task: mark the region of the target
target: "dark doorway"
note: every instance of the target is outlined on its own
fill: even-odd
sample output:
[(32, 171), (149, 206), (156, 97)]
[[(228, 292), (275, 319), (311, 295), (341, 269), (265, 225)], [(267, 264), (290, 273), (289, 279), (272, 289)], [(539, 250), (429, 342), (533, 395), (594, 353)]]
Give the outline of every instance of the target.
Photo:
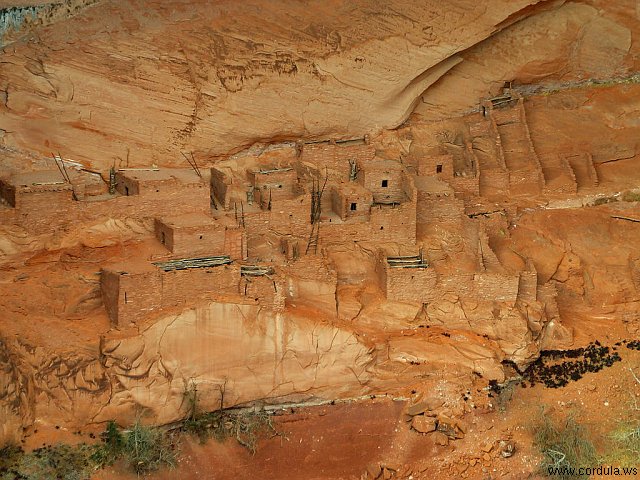
[(437, 165), (436, 168), (436, 173), (442, 173), (443, 166), (441, 165)]
[(357, 207), (357, 204), (355, 203), (351, 203), (350, 206), (350, 210), (352, 211), (356, 211)]
[(388, 180), (384, 179), (386, 180), (382, 180), (381, 185), (381, 187), (385, 187), (384, 188), (388, 187)]

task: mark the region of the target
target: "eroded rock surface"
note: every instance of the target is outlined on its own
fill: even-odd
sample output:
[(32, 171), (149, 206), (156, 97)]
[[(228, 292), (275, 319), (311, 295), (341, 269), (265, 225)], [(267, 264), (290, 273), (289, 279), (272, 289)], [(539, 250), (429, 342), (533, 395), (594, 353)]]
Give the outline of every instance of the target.
[[(0, 91), (3, 91), (2, 144), (48, 155), (61, 150), (64, 156), (104, 169), (112, 166), (185, 163), (179, 151), (195, 151), (206, 160), (256, 142), (279, 139), (350, 137), (402, 124), (418, 102), (424, 106), (417, 111), (433, 111), (431, 95), (421, 96), (451, 69), (463, 69), (433, 93), (447, 103), (469, 107), (477, 103), (477, 93), (486, 91), (484, 81), (503, 81), (507, 72), (462, 59), (471, 56), (470, 48), (535, 12), (558, 8), (563, 2), (533, 0), (447, 3), (398, 1), (383, 5), (369, 2), (341, 2), (328, 6), (321, 2), (174, 2), (170, 6), (142, 0), (126, 4), (104, 1), (83, 10), (75, 17), (40, 29), (4, 48)], [(572, 4), (560, 14), (572, 19), (576, 31), (583, 19), (573, 20), (574, 9), (594, 24), (583, 43), (587, 51), (590, 39), (615, 32), (615, 58), (622, 60), (629, 42), (629, 29), (610, 20), (600, 19), (594, 8)], [(571, 29), (555, 18), (555, 9), (529, 27), (537, 36), (547, 38), (548, 18), (554, 27)], [(473, 88), (459, 88), (456, 78), (472, 67)], [(595, 48), (609, 63), (612, 53), (599, 43)], [(588, 51), (585, 67), (602, 63)], [(483, 55), (487, 62), (496, 57), (493, 51)], [(504, 52), (499, 55), (500, 62), (512, 55)], [(466, 91), (462, 104), (454, 98)]]

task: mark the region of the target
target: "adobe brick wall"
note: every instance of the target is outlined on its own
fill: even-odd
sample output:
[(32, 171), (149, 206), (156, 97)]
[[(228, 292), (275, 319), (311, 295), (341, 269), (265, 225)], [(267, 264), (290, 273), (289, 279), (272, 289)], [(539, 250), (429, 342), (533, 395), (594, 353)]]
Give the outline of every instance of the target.
[(509, 185), (509, 172), (496, 169), (483, 169), (481, 165), (480, 176), (479, 175), (480, 184), (480, 195), (486, 195), (490, 192), (497, 192), (504, 193), (508, 191)]
[(416, 206), (415, 202), (409, 202), (396, 206), (375, 206), (371, 208), (369, 240), (384, 242), (395, 242), (405, 244), (415, 244), (416, 240)]
[(475, 298), (480, 298), (486, 300), (494, 300), (511, 304), (515, 304), (518, 295), (519, 275), (507, 275), (495, 273), (478, 273), (474, 275), (474, 282)]
[(120, 300), (120, 274), (115, 271), (102, 269), (100, 277), (101, 293), (103, 302), (109, 318), (114, 324), (118, 325), (118, 315), (119, 307), (122, 302)]
[(403, 173), (401, 177), (400, 184), (405, 202), (398, 205), (375, 205), (370, 208), (368, 222), (365, 215), (349, 218), (343, 223), (335, 223), (324, 221), (320, 224), (320, 242), (323, 246), (345, 242), (369, 241), (393, 242), (412, 245), (416, 243), (416, 230), (417, 222), (416, 211), (417, 191), (410, 175)]
[(264, 307), (276, 311), (282, 311), (285, 304), (285, 296), (284, 292), (285, 288), (281, 280), (278, 275), (270, 275), (269, 277), (265, 276), (253, 277), (242, 277), (240, 284), (240, 290), (245, 300), (252, 300)]
[(308, 235), (311, 228), (311, 194), (309, 193), (290, 199), (278, 199), (275, 203), (272, 199), (272, 207), (269, 213), (268, 228), (273, 231), (281, 235), (286, 235), (303, 236)]
[(411, 202), (395, 206), (387, 205), (377, 205), (371, 208), (369, 222), (362, 218), (356, 218), (344, 223), (321, 222), (319, 230), (320, 244), (325, 246), (343, 243), (366, 241), (393, 242), (411, 245), (416, 243), (416, 219), (415, 204)]
[(436, 298), (446, 293), (453, 293), (461, 298), (476, 299), (480, 299), (486, 301), (497, 301), (515, 305), (518, 293), (519, 275), (512, 275), (493, 273), (468, 273), (455, 273), (439, 276), (436, 288)]
[(474, 197), (478, 197), (480, 194), (480, 186), (479, 182), (480, 178), (479, 175), (474, 176), (469, 176), (465, 177), (461, 176), (455, 176), (447, 182), (452, 186), (456, 193), (460, 195), (465, 198)]
[(174, 229), (167, 224), (163, 223), (161, 219), (156, 218), (154, 221), (154, 230), (156, 239), (172, 252), (174, 252)]
[(271, 212), (266, 210), (245, 212), (244, 217), (245, 227), (248, 233), (248, 237), (261, 236), (267, 235), (269, 233)]
[(298, 306), (302, 305), (323, 311), (331, 316), (335, 316), (337, 311), (336, 299), (337, 277), (337, 272), (329, 266), (326, 258), (320, 255), (306, 255), (303, 260), (284, 266), (281, 270), (285, 279), (286, 285), (285, 291), (287, 304)]
[(77, 222), (77, 216), (73, 214), (77, 207), (78, 202), (74, 201), (72, 197), (73, 193), (70, 189), (57, 190), (47, 191), (17, 192), (16, 197), (16, 222), (27, 230), (36, 234), (40, 233), (51, 232), (58, 229), (63, 225), (69, 225)]
[(224, 246), (223, 251), (233, 260), (239, 260), (246, 259), (248, 255), (247, 246), (247, 238), (245, 229), (239, 227), (235, 228), (227, 227), (225, 231), (224, 240)]
[(474, 281), (475, 274), (470, 272), (465, 272), (461, 273), (449, 273), (446, 275), (439, 276), (437, 286), (437, 288), (440, 294), (451, 293), (463, 298), (472, 298), (475, 292)]
[(517, 300), (530, 303), (537, 301), (537, 292), (538, 288), (537, 281), (537, 273), (534, 269), (530, 269), (532, 270), (520, 272), (519, 285)]

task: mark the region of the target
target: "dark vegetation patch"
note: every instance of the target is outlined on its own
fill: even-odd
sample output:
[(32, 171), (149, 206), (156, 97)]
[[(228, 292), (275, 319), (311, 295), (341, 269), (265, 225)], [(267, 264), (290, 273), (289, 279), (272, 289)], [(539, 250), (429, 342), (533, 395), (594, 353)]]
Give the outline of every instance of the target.
[(506, 367), (512, 368), (517, 374), (517, 379), (500, 384), (495, 380), (489, 381), (488, 389), (490, 398), (501, 394), (506, 387), (511, 388), (514, 381), (518, 381), (520, 386), (524, 388), (538, 384), (542, 384), (549, 388), (560, 388), (566, 386), (569, 382), (581, 379), (585, 373), (595, 373), (620, 361), (621, 357), (617, 351), (619, 347), (624, 346), (629, 349), (640, 350), (640, 340), (627, 340), (616, 343), (613, 347), (604, 346), (597, 340), (585, 347), (568, 350), (551, 350), (541, 352), (540, 357), (523, 371), (519, 370), (516, 365), (511, 362), (504, 362)]
[(37, 480), (44, 479), (79, 480), (89, 479), (92, 473), (119, 460), (123, 461), (138, 475), (152, 472), (164, 466), (175, 466), (177, 455), (177, 445), (175, 435), (171, 432), (155, 427), (142, 425), (137, 423), (127, 430), (120, 430), (114, 422), (109, 422), (105, 430), (101, 435), (101, 443), (88, 445), (84, 443), (76, 445), (59, 444), (47, 445), (26, 453), (21, 447), (8, 446), (0, 450), (0, 480)]
[(602, 346), (599, 342), (595, 341), (586, 347), (563, 351), (554, 350), (542, 352), (539, 358), (523, 372), (524, 381), (528, 382), (530, 386), (541, 383), (550, 388), (558, 388), (566, 386), (571, 381), (578, 381), (584, 374), (589, 372), (594, 373), (598, 372), (604, 368), (612, 366), (616, 362), (621, 361), (621, 357), (617, 352), (615, 347)]

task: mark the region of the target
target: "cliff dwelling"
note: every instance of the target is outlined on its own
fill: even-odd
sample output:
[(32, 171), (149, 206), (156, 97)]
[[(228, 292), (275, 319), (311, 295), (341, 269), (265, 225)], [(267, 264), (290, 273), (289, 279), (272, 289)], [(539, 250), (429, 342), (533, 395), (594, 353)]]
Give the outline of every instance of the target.
[(177, 479), (486, 479), (638, 477), (640, 455), (640, 41), (640, 6), (625, 0), (348, 1), (219, 1), (11, 0), (0, 7), (0, 479)]

